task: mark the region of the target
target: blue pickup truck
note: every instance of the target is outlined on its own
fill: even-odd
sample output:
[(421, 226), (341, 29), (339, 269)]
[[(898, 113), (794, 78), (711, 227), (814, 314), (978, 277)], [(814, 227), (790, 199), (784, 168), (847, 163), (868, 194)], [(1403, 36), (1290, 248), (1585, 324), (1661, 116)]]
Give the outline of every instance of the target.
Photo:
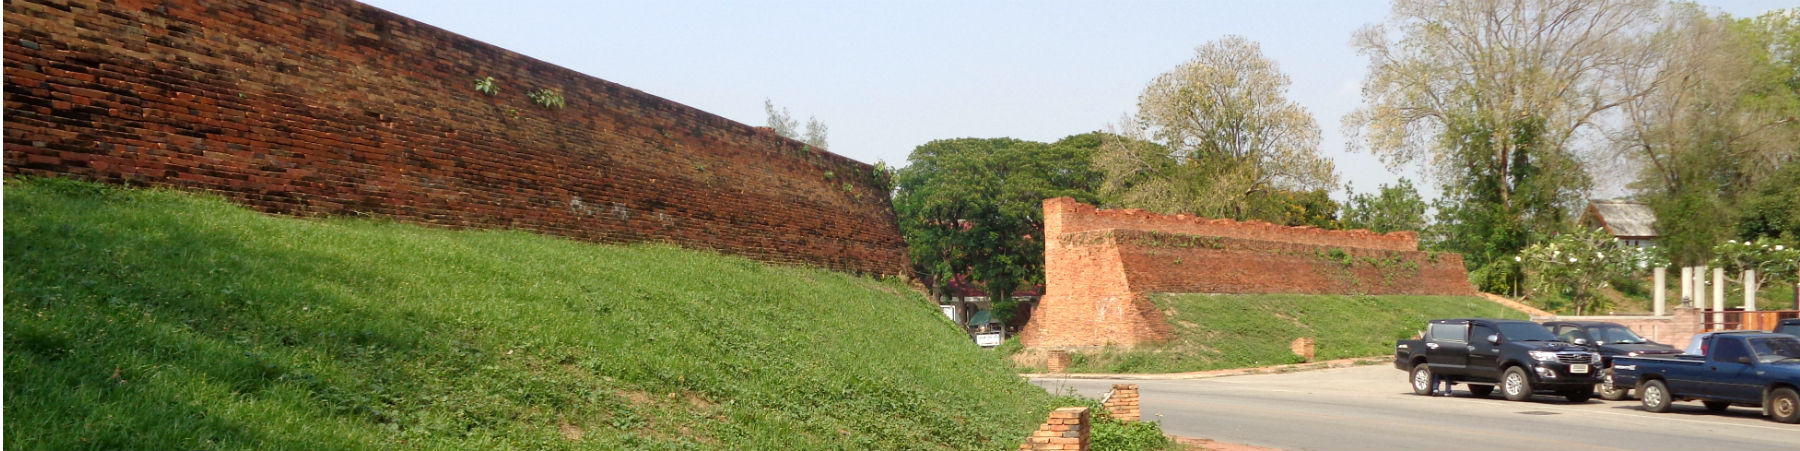
[(1765, 415), (1784, 423), (1800, 423), (1800, 351), (1800, 339), (1790, 335), (1751, 331), (1713, 333), (1701, 338), (1701, 355), (1685, 354), (1668, 357), (1615, 357), (1612, 363), (1614, 384), (1636, 387), (1645, 409), (1651, 412), (1669, 412), (1676, 401), (1700, 400), (1708, 410), (1722, 411), (1733, 405), (1761, 407)]

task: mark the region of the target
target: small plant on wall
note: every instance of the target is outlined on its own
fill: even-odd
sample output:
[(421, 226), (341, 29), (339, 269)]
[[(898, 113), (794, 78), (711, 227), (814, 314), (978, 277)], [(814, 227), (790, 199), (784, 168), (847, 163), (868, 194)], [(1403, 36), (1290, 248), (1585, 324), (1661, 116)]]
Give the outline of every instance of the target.
[(564, 98), (560, 90), (545, 88), (541, 88), (527, 94), (533, 101), (549, 109), (560, 109), (566, 106)]
[(491, 76), (474, 79), (475, 87), (477, 91), (489, 96), (495, 96), (498, 92), (496, 80)]

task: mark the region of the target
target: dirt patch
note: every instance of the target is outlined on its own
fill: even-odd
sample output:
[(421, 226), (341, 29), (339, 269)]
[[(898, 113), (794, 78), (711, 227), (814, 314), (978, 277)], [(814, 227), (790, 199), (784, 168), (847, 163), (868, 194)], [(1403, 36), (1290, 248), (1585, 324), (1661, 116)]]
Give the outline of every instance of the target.
[(1169, 436), (1180, 446), (1186, 449), (1194, 451), (1282, 451), (1277, 449), (1225, 442), (1221, 442), (1213, 440), (1175, 436)]
[(623, 390), (618, 393), (627, 400), (632, 406), (649, 406), (654, 404), (654, 397), (650, 394), (646, 392), (633, 390)]
[(564, 420), (559, 425), (560, 434), (566, 439), (572, 441), (578, 441), (582, 439), (584, 432), (581, 428)]
[(1024, 369), (1048, 369), (1048, 354), (1046, 350), (1032, 349), (1026, 349), (1008, 356), (1015, 368)]

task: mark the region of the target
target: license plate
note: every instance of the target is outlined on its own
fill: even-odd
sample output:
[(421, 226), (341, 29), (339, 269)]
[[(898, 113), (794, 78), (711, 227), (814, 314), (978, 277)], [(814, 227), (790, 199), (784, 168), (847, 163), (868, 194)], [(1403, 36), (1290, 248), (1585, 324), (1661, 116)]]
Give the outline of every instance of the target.
[(1572, 364), (1570, 367), (1570, 372), (1573, 374), (1585, 374), (1589, 373), (1590, 369), (1588, 364)]

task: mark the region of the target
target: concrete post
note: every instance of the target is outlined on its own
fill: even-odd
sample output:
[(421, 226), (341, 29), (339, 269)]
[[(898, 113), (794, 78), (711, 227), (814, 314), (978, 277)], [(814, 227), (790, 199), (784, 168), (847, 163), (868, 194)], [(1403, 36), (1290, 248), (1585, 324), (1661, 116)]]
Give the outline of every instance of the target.
[(1713, 267), (1713, 292), (1712, 297), (1714, 309), (1713, 321), (1715, 322), (1716, 327), (1723, 328), (1725, 320), (1724, 291), (1725, 287), (1724, 280), (1724, 268), (1720, 267)]
[(1754, 269), (1747, 269), (1743, 271), (1744, 291), (1744, 311), (1749, 312), (1756, 311), (1756, 300), (1755, 296), (1756, 290), (1756, 273)]
[(1696, 307), (1704, 309), (1708, 307), (1707, 298), (1707, 286), (1706, 281), (1707, 275), (1706, 266), (1697, 266), (1695, 270), (1694, 279), (1694, 300)]
[(1654, 316), (1663, 316), (1666, 311), (1666, 268), (1662, 267), (1657, 267), (1653, 269), (1654, 289)]

